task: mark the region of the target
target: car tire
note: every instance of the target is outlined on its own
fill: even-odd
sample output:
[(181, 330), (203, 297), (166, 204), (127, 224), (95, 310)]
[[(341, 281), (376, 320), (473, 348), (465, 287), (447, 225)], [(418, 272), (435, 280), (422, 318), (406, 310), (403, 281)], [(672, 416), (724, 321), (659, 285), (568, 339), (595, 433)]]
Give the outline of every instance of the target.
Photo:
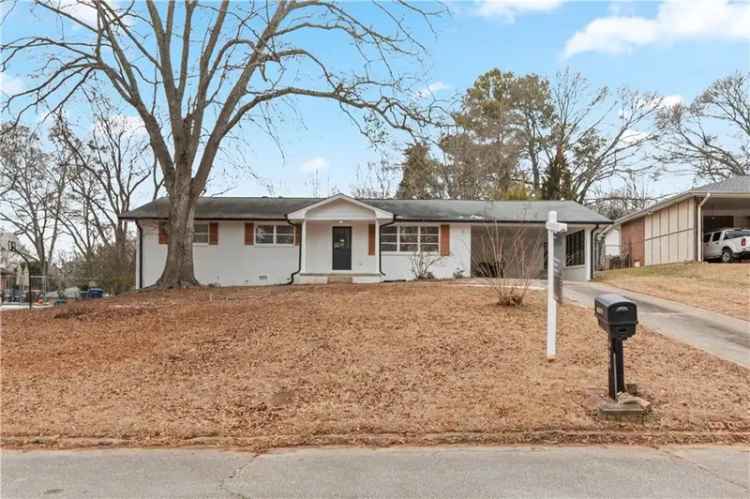
[(724, 263), (730, 263), (734, 260), (734, 256), (730, 248), (724, 248), (722, 251), (721, 257), (721, 261)]

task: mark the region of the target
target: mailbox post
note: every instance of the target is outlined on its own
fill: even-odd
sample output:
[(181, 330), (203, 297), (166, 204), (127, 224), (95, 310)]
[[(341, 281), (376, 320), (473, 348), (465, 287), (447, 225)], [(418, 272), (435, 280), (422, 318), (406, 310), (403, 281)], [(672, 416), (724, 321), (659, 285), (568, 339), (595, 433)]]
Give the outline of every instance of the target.
[(601, 328), (608, 334), (609, 342), (609, 397), (617, 401), (617, 394), (625, 391), (623, 341), (636, 334), (637, 318), (637, 307), (634, 302), (619, 295), (613, 294), (602, 294), (595, 299), (595, 315)]

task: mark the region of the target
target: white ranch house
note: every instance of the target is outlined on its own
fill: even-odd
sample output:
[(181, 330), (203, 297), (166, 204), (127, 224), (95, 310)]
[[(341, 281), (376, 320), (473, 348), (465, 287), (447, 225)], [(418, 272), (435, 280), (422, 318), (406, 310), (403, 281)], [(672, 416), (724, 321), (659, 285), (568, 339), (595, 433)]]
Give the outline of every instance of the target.
[[(520, 227), (528, 229), (525, 233), (542, 236), (547, 213), (552, 210), (558, 211), (558, 220), (568, 224), (568, 231), (555, 251), (564, 263), (564, 279), (589, 280), (592, 275), (592, 244), (594, 232), (612, 222), (592, 210), (571, 201), (503, 201), (356, 199), (340, 194), (328, 198), (214, 197), (201, 198), (197, 204), (194, 229), (194, 266), (197, 279), (202, 283), (226, 286), (302, 283), (324, 283), (338, 281), (370, 283), (374, 282), (415, 279), (412, 262), (416, 255), (427, 254), (437, 260), (430, 269), (434, 277), (443, 279), (476, 274), (477, 263), (483, 261), (477, 243), (488, 230), (509, 230)], [(152, 286), (161, 275), (166, 259), (168, 235), (165, 231), (169, 200), (162, 198), (126, 213), (122, 218), (134, 221), (138, 228), (136, 288)]]

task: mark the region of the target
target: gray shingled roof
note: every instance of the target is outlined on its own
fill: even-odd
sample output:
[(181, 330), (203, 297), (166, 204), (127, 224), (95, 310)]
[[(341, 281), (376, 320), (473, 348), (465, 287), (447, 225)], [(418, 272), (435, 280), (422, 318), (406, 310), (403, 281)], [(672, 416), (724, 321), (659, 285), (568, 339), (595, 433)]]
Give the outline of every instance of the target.
[[(427, 221), (483, 222), (491, 221), (543, 223), (546, 219), (548, 211), (557, 210), (560, 222), (577, 223), (602, 224), (612, 223), (609, 219), (573, 201), (507, 201), (429, 200), (361, 199), (362, 202), (394, 214), (398, 220)], [(287, 214), (320, 201), (320, 198), (227, 197), (207, 197), (199, 199), (195, 215), (196, 219), (224, 220), (261, 219), (284, 219)], [(168, 215), (168, 200), (163, 197), (153, 202), (146, 204), (123, 215), (122, 219), (166, 219)]]
[(637, 219), (647, 214), (664, 208), (689, 197), (698, 196), (703, 196), (709, 194), (720, 196), (723, 194), (735, 196), (745, 194), (750, 195), (750, 176), (737, 176), (725, 180), (697, 187), (655, 203), (641, 210), (624, 216), (616, 220), (615, 224), (621, 224), (625, 222)]
[(690, 190), (689, 192), (696, 193), (696, 194), (703, 193), (750, 193), (750, 176), (736, 176), (722, 181), (709, 184), (696, 188)]

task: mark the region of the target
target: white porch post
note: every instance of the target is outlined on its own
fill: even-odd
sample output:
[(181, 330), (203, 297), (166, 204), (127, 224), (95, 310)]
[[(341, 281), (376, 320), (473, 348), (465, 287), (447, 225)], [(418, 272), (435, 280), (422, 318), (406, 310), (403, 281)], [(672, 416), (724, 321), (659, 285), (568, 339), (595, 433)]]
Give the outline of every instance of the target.
[(376, 217), (375, 222), (375, 253), (377, 269), (377, 272), (380, 272), (381, 270), (379, 266), (380, 258), (380, 232), (379, 228), (380, 226), (379, 221)]
[(586, 228), (585, 231), (585, 262), (584, 260), (586, 271), (586, 280), (591, 280), (593, 276), (592, 275), (592, 259), (593, 253), (591, 232), (592, 232), (590, 228)]
[(306, 220), (303, 220), (301, 228), (301, 237), (300, 246), (301, 256), (300, 273), (304, 274), (306, 271)]

